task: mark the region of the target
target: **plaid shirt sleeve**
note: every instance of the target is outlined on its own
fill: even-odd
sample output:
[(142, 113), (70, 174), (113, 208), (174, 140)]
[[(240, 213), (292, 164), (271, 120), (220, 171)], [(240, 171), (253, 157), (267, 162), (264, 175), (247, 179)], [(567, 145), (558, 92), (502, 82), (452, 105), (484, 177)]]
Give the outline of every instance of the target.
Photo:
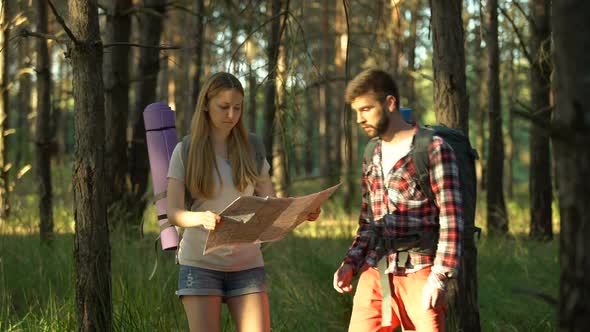
[(370, 227), (371, 213), (369, 203), (370, 203), (369, 196), (370, 195), (368, 182), (367, 169), (367, 164), (366, 160), (363, 160), (362, 167), (363, 173), (361, 187), (362, 202), (360, 215), (359, 218), (359, 225), (356, 236), (351, 246), (348, 251), (343, 263), (346, 264), (350, 264), (353, 268), (353, 274), (356, 275), (364, 264), (367, 253), (367, 249), (369, 244), (369, 238), (364, 235)]
[(461, 240), (463, 232), (463, 210), (458, 167), (457, 167), (455, 154), (452, 148), (440, 138), (435, 136), (430, 147), (430, 175), (432, 190), (436, 198), (436, 201), (439, 208), (439, 238), (432, 273), (456, 276), (460, 265), (461, 245)]

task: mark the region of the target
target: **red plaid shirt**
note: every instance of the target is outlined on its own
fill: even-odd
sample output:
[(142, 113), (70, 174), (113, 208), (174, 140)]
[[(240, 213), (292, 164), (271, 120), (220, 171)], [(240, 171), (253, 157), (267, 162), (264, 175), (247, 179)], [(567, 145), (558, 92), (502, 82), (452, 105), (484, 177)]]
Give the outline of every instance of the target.
[[(353, 266), (354, 274), (357, 274), (365, 262), (374, 267), (380, 258), (374, 249), (368, 249), (369, 237), (364, 233), (372, 227), (370, 223), (372, 216), (375, 223), (384, 223), (383, 235), (389, 237), (401, 237), (414, 233), (438, 232), (439, 236), (435, 255), (426, 255), (410, 252), (408, 264), (404, 270), (395, 270), (396, 252), (388, 251), (389, 271), (396, 273), (411, 273), (432, 265), (432, 273), (447, 274), (456, 274), (459, 268), (463, 227), (463, 214), (458, 171), (455, 155), (451, 147), (436, 135), (430, 145), (429, 158), (431, 187), (437, 202), (429, 201), (413, 178), (416, 173), (412, 156), (413, 142), (409, 153), (400, 159), (391, 170), (386, 185), (381, 162), (381, 139), (377, 142), (372, 160), (363, 160), (362, 195), (362, 207), (359, 219), (359, 227), (353, 243), (348, 252), (344, 262)], [(388, 221), (384, 221), (386, 214)]]

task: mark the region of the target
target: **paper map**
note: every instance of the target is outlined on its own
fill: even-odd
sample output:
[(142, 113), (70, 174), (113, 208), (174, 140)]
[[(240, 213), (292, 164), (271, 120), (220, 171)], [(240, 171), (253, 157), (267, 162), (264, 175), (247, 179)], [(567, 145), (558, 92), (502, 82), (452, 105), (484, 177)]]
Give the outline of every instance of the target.
[(218, 224), (215, 230), (209, 232), (204, 251), (205, 255), (215, 249), (227, 245), (232, 245), (242, 243), (259, 243), (279, 240), (307, 219), (308, 214), (313, 213), (334, 193), (341, 183), (319, 192), (301, 197), (279, 198), (248, 196), (239, 197), (221, 212), (222, 222)]

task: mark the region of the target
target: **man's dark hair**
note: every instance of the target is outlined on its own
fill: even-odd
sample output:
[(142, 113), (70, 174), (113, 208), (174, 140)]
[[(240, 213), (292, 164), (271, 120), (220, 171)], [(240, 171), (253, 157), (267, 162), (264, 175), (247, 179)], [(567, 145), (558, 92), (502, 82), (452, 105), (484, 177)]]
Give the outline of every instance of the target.
[(374, 93), (377, 99), (377, 100), (384, 101), (386, 96), (390, 95), (394, 96), (396, 101), (395, 104), (396, 108), (399, 109), (399, 91), (396, 82), (390, 74), (380, 69), (374, 68), (364, 70), (360, 73), (352, 80), (348, 83), (345, 94), (345, 101), (350, 104), (356, 98), (361, 95), (368, 93)]

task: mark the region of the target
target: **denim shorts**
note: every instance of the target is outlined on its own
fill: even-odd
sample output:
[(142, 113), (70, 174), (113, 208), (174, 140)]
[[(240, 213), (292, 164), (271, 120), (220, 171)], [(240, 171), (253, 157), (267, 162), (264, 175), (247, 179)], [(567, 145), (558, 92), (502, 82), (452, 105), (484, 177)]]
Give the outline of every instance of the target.
[(184, 265), (180, 265), (177, 296), (194, 295), (204, 295), (221, 296), (224, 300), (231, 297), (254, 293), (265, 292), (267, 291), (265, 272), (264, 267), (259, 267), (242, 271), (228, 272), (219, 271)]

